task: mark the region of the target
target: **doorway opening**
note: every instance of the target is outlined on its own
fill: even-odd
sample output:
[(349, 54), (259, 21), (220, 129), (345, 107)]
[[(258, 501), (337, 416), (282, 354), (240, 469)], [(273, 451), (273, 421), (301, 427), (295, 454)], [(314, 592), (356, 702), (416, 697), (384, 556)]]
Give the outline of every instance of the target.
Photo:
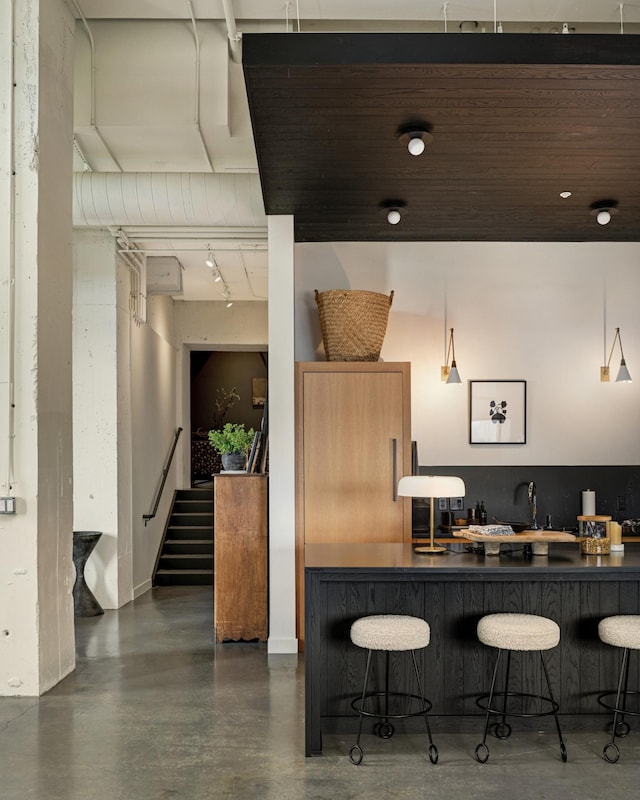
[(247, 429), (260, 430), (265, 410), (267, 371), (267, 353), (262, 351), (191, 350), (190, 356), (191, 487), (201, 487), (212, 482), (212, 475), (221, 471), (221, 461), (208, 441), (208, 431), (221, 426), (227, 422), (244, 424)]

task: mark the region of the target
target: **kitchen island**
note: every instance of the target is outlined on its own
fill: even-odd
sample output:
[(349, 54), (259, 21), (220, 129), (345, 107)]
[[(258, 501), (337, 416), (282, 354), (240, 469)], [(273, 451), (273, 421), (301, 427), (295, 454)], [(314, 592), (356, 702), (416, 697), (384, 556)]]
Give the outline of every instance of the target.
[[(322, 755), (322, 733), (356, 732), (358, 719), (350, 703), (362, 690), (365, 652), (351, 644), (349, 633), (352, 621), (368, 614), (406, 614), (424, 617), (432, 627), (430, 647), (416, 653), (432, 708), (434, 737), (439, 732), (482, 731), (483, 716), (474, 699), (488, 686), (496, 652), (477, 642), (476, 622), (487, 613), (512, 612), (539, 614), (553, 619), (561, 626), (561, 645), (547, 653), (549, 672), (557, 691), (563, 725), (604, 731), (610, 716), (596, 703), (597, 694), (616, 685), (619, 651), (600, 642), (596, 628), (601, 617), (619, 613), (640, 614), (640, 546), (627, 544), (625, 552), (602, 556), (582, 556), (579, 544), (550, 544), (548, 556), (525, 557), (524, 550), (489, 558), (458, 545), (447, 555), (417, 555), (410, 544), (314, 544), (305, 547), (305, 690), (306, 696), (305, 755)], [(529, 677), (515, 661), (512, 667), (513, 691), (540, 691), (540, 676)], [(393, 675), (401, 692), (409, 676), (404, 660), (394, 660)], [(424, 730), (415, 717), (396, 727), (398, 731)], [(639, 682), (638, 666), (632, 664), (630, 686)]]

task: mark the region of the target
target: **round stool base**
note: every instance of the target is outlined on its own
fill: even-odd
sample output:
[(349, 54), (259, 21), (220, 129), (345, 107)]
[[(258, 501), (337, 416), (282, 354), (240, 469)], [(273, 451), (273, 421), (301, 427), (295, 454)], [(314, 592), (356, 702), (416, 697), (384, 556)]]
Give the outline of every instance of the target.
[[(485, 713), (484, 735), (481, 743), (475, 748), (475, 758), (480, 763), (486, 763), (490, 755), (487, 738), (491, 726), (494, 735), (501, 740), (507, 739), (511, 734), (511, 727), (506, 721), (506, 717), (534, 718), (548, 716), (553, 716), (558, 736), (562, 761), (567, 762), (567, 750), (563, 740), (558, 715), (559, 705), (554, 699), (548, 672), (542, 650), (538, 651), (546, 684), (548, 696), (522, 692), (512, 692), (508, 691), (512, 650), (498, 648), (491, 684), (489, 692), (476, 698), (476, 703)], [(496, 681), (502, 653), (506, 653), (507, 659), (503, 691), (496, 691)], [(514, 701), (520, 701), (520, 709), (534, 708), (526, 703), (536, 702), (535, 710), (516, 710)], [(499, 721), (493, 725), (490, 724), (492, 717), (498, 717)]]
[[(526, 698), (546, 704), (549, 710), (528, 713), (505, 710), (504, 702), (505, 696), (504, 692), (497, 692), (493, 694), (492, 702), (502, 701), (504, 707), (498, 708), (488, 705), (489, 694), (482, 695), (476, 699), (476, 704), (482, 709), (489, 714), (512, 717), (531, 718), (553, 715), (557, 714), (559, 710), (559, 704), (551, 698), (539, 695), (523, 693), (511, 692), (506, 692), (507, 705), (510, 699), (521, 699)], [(498, 738), (508, 738), (508, 734), (505, 736), (498, 736)]]
[[(363, 761), (364, 751), (360, 744), (364, 717), (381, 720), (374, 726), (374, 733), (383, 740), (390, 739), (396, 731), (390, 719), (395, 721), (420, 716), (424, 718), (429, 744), (428, 753), (430, 761), (434, 764), (438, 762), (438, 751), (433, 742), (428, 714), (433, 705), (425, 696), (414, 649), (407, 649), (410, 654), (418, 694), (389, 691), (390, 665), (390, 650), (384, 650), (386, 666), (384, 672), (384, 691), (367, 692), (373, 649), (368, 649), (362, 694), (355, 698), (351, 703), (351, 707), (358, 713), (359, 723), (356, 741), (349, 751), (349, 759), (354, 765), (358, 765)], [(383, 619), (378, 633), (388, 634), (386, 619)], [(388, 646), (398, 643), (390, 640)], [(416, 632), (422, 634), (421, 630)]]
[[(637, 710), (631, 710), (627, 708), (621, 708), (617, 707), (615, 702), (605, 700), (605, 698), (613, 698), (617, 697), (617, 691), (604, 692), (597, 697), (597, 702), (603, 707), (611, 711), (617, 712), (622, 715), (640, 716), (640, 708)], [(632, 697), (636, 698), (640, 698), (640, 691), (634, 690), (626, 690), (626, 700)], [(616, 733), (617, 736), (624, 737), (629, 733), (629, 726), (625, 723), (627, 730), (623, 733)], [(619, 722), (617, 727), (621, 727)]]
[[(364, 699), (360, 696), (352, 701), (351, 706), (355, 711), (365, 717), (372, 717), (381, 719), (385, 721), (390, 719), (399, 720), (417, 716), (422, 716), (430, 711), (432, 707), (432, 703), (428, 700), (417, 695), (404, 693), (392, 692), (387, 693), (380, 691), (365, 694)], [(367, 707), (367, 701), (377, 698), (388, 698), (402, 698), (408, 703), (412, 700), (418, 701), (421, 705), (416, 711), (393, 714), (369, 710)], [(381, 738), (390, 738), (390, 736), (381, 736)]]

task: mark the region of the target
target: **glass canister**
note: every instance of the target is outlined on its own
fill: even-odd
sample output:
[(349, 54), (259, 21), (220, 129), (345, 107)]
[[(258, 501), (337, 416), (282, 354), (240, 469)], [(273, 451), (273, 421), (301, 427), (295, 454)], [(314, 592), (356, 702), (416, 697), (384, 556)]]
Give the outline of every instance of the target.
[(611, 521), (611, 515), (595, 515), (591, 516), (581, 515), (577, 517), (581, 547), (581, 553), (589, 555), (605, 555), (610, 553), (610, 539), (607, 535), (607, 530), (606, 523)]

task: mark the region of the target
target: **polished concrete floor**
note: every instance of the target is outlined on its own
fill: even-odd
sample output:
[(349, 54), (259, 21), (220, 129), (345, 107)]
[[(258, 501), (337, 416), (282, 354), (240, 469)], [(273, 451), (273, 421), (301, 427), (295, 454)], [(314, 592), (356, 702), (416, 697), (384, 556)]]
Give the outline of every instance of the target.
[(325, 737), (323, 758), (304, 758), (304, 681), (302, 656), (267, 657), (264, 644), (212, 644), (211, 587), (156, 588), (120, 611), (77, 621), (77, 671), (42, 698), (0, 698), (0, 800), (192, 800), (226, 798), (272, 800), (383, 798), (446, 798), (450, 800), (511, 796), (519, 800), (637, 798), (640, 794), (640, 726), (620, 743), (622, 755), (617, 765), (606, 764), (600, 757), (606, 734), (565, 734), (570, 760), (565, 764), (559, 759), (557, 738), (545, 721), (546, 734), (514, 734), (509, 742), (494, 743), (490, 762), (479, 766), (472, 757), (478, 735), (438, 735), (436, 718), (432, 721), (441, 760), (434, 767), (426, 758), (423, 735), (397, 736), (389, 741), (366, 737), (364, 762), (356, 768), (346, 757), (353, 738)]

